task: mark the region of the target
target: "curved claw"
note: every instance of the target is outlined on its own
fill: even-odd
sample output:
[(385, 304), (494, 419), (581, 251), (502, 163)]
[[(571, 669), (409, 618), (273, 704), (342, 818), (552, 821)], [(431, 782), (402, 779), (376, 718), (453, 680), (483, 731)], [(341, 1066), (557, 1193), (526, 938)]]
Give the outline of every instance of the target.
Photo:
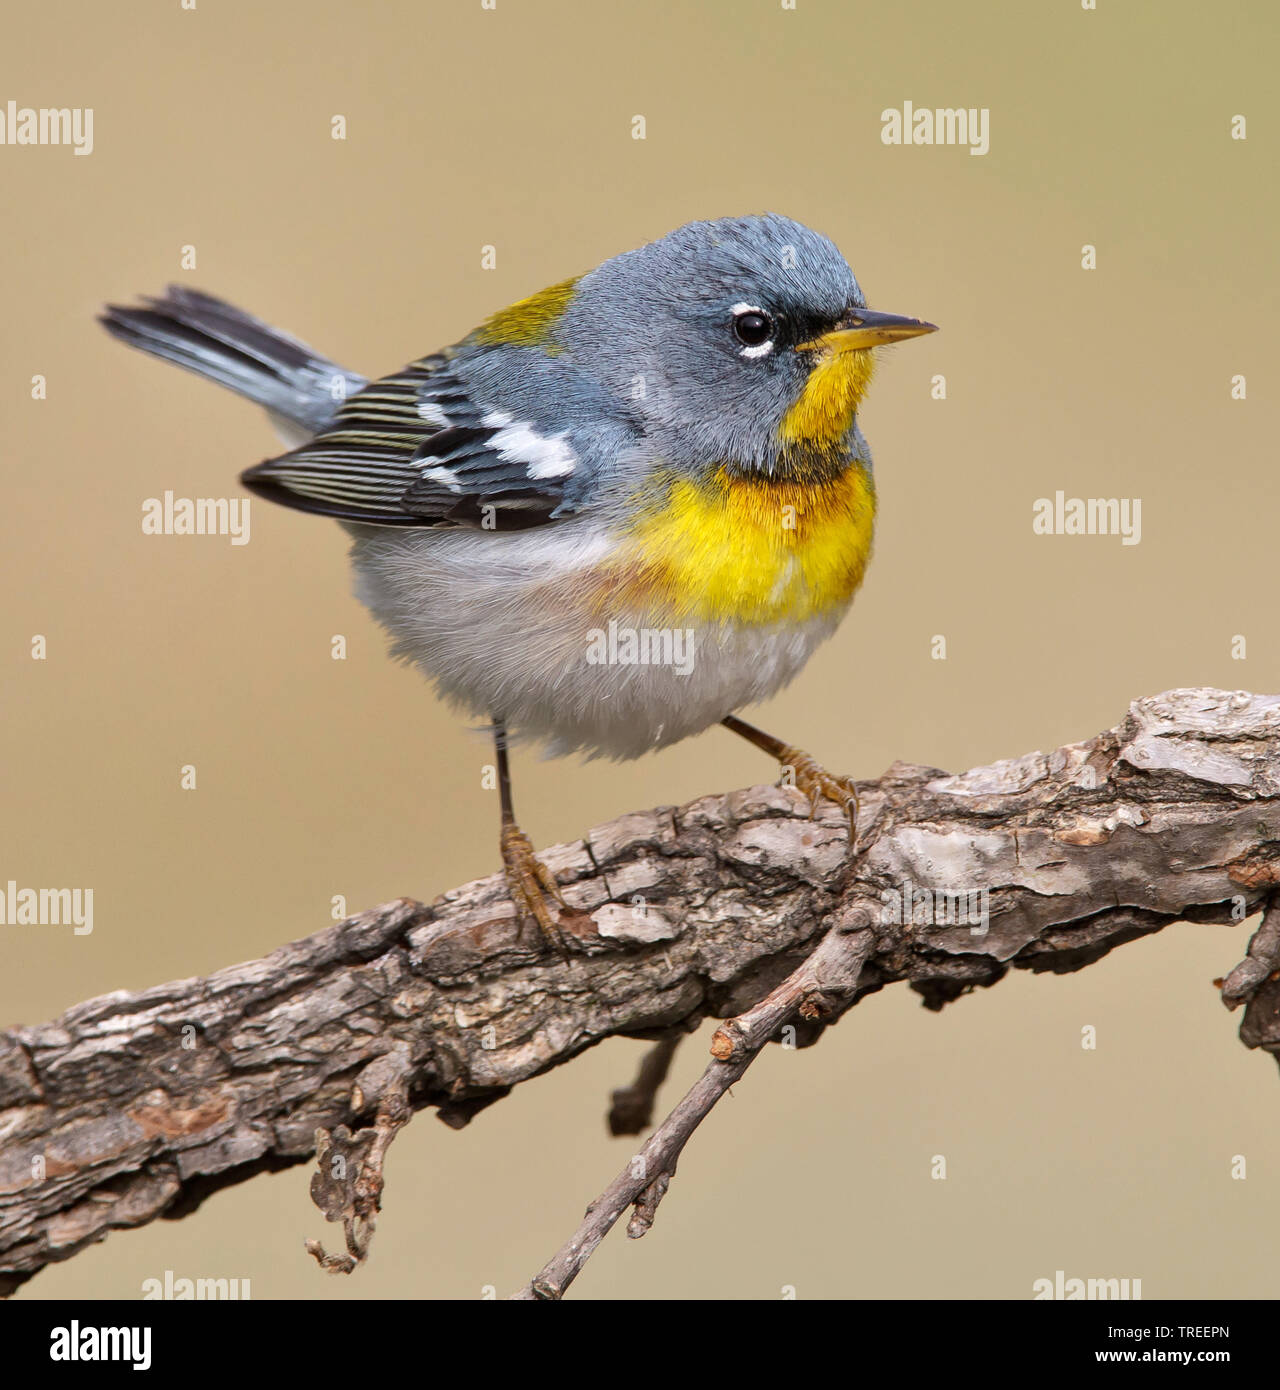
[(824, 799), (840, 806), (845, 812), (848, 822), (848, 833), (851, 849), (856, 849), (859, 800), (855, 782), (851, 778), (830, 773), (803, 750), (787, 747), (779, 758), (783, 766), (791, 769), (794, 779), (792, 784), (809, 798), (811, 819), (816, 817), (820, 803)]
[(533, 918), (549, 943), (567, 960), (568, 954), (565, 939), (548, 906), (548, 896), (562, 908), (568, 907), (553, 874), (537, 857), (529, 839), (515, 824), (502, 826), (501, 849), (509, 895), (521, 918)]

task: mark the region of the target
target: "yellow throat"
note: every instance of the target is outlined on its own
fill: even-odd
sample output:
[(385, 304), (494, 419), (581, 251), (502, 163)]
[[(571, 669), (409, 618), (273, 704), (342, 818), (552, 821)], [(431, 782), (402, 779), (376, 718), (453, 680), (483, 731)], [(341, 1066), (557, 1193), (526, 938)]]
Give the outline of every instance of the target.
[(859, 405), (870, 383), (875, 367), (874, 351), (862, 350), (829, 350), (823, 353), (811, 371), (801, 395), (784, 416), (779, 427), (779, 436), (786, 444), (820, 446), (835, 446), (851, 428)]

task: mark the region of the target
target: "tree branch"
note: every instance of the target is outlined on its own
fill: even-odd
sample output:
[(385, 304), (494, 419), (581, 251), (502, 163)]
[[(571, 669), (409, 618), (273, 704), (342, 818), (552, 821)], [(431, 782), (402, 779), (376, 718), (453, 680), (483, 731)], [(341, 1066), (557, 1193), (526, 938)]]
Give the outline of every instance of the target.
[[(312, 1157), (322, 1130), (327, 1154), (346, 1153), (346, 1169), (317, 1181), (317, 1202), (347, 1229), (348, 1254), (324, 1260), (358, 1263), (378, 1204), (384, 1148), (411, 1111), (430, 1105), (456, 1127), (521, 1083), (613, 1035), (659, 1039), (709, 1016), (738, 1020), (718, 1033), (711, 1082), (651, 1138), (638, 1219), (647, 1223), (683, 1144), (732, 1068), (747, 1065), (761, 1044), (756, 1020), (768, 1016), (771, 1037), (785, 1017), (805, 1046), (868, 992), (905, 981), (934, 1009), (1017, 968), (1069, 972), (1173, 921), (1239, 922), (1280, 884), (1280, 698), (1188, 689), (1136, 702), (1120, 725), (1090, 740), (954, 776), (901, 762), (860, 788), (860, 854), (851, 862), (838, 807), (809, 821), (804, 797), (792, 789), (758, 787), (621, 818), (545, 855), (575, 913), (564, 922), (578, 945), (568, 962), (546, 952), (538, 933), (520, 930), (498, 876), (454, 890), (430, 906), (400, 899), (247, 963), (205, 977), (87, 1001), (50, 1023), (0, 1032), (0, 1283), (5, 1291), (116, 1229), (187, 1214), (212, 1190)], [(1273, 910), (1223, 991), (1231, 1006), (1243, 1005), (1242, 1040), (1280, 1055), (1280, 925)], [(790, 981), (786, 1015), (771, 992), (801, 967), (819, 969), (824, 941), (874, 935), (854, 977), (804, 989), (808, 1018)], [(547, 1292), (566, 1286), (570, 1266), (551, 1261)]]

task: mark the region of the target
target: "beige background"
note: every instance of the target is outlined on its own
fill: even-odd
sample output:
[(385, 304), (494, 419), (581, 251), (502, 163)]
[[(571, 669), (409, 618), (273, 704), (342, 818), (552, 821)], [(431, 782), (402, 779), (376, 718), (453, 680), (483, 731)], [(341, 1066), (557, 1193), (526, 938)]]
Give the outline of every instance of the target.
[[(487, 749), (384, 653), (384, 638), (350, 595), (342, 535), (331, 523), (253, 502), (251, 543), (141, 535), (143, 498), (235, 494), (235, 473), (278, 448), (263, 418), (243, 401), (114, 345), (91, 321), (98, 305), (179, 279), (229, 297), (364, 372), (382, 373), (461, 335), (493, 309), (693, 218), (775, 208), (817, 226), (842, 246), (875, 307), (930, 317), (943, 331), (888, 358), (864, 413), (883, 505), (876, 558), (852, 616), (797, 684), (758, 717), (837, 767), (871, 777), (897, 757), (957, 769), (1086, 736), (1121, 719), (1129, 699), (1180, 684), (1275, 690), (1275, 9), (1258, 3), (843, 4), (822, 0), (697, 3), (327, 3), (31, 6), (6, 32), (3, 101), (95, 108), (95, 152), (1, 147), (0, 386), (4, 479), (2, 880), (95, 887), (95, 932), (0, 927), (0, 1021), (36, 1022), (89, 995), (207, 972), (324, 926), (335, 893), (355, 910), (400, 894), (424, 897), (495, 869), (495, 795), (479, 788)], [(932, 1017), (902, 988), (871, 998), (813, 1051), (769, 1053), (695, 1139), (651, 1236), (608, 1239), (577, 1286), (583, 1297), (709, 1297), (1027, 1296), (1041, 1275), (1141, 1277), (1145, 1295), (1278, 1295), (1280, 1091), (1273, 1062), (1243, 1050), (1209, 983), (1243, 955), (1248, 930), (1177, 926), (1068, 979), (1018, 977)], [(425, 1114), (393, 1146), (384, 1216), (370, 1265), (346, 1282), (321, 1276), (300, 1243), (325, 1231), (299, 1168), (214, 1197), (194, 1218), (124, 1234), (38, 1277), (21, 1296), (135, 1296), (148, 1276), (249, 1277), (254, 1297), (478, 1296), (511, 1291), (544, 1261), (631, 1150), (603, 1133), (606, 1091), (630, 1076), (640, 1045), (619, 1041), (529, 1085), (455, 1134)], [(536, 843), (569, 839), (615, 814), (771, 776), (748, 745), (717, 732), (624, 768), (515, 758), (517, 804)], [(1143, 542), (1033, 536), (1032, 500), (1056, 491), (1143, 498)], [(903, 103), (991, 108), (991, 152), (883, 146), (879, 112)], [(679, 1084), (701, 1069), (706, 1035), (680, 1058)], [(332, 634), (347, 634), (350, 660), (329, 659)], [(199, 790), (178, 790), (185, 762), (198, 765)], [(1248, 401), (1230, 400), (1232, 374), (1248, 375)], [(949, 1180), (930, 1180), (931, 1155), (947, 1155)], [(48, 375), (48, 400), (30, 400), (32, 374)], [(29, 659), (32, 634), (48, 636), (48, 660)], [(1098, 246), (1098, 270), (1080, 270), (1082, 244)], [(1248, 116), (1248, 141), (1228, 138), (1234, 114)], [(1082, 1025), (1097, 1025), (1098, 1051), (1080, 1050)]]

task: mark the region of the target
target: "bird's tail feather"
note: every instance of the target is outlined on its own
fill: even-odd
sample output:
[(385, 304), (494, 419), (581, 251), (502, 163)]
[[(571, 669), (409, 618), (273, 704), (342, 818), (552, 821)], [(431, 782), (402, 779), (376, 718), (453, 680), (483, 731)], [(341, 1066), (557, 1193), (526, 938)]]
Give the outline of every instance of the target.
[(99, 320), (114, 338), (208, 378), (267, 408), (271, 414), (314, 433), (327, 425), (345, 398), (366, 385), (366, 379), (339, 367), (301, 342), (213, 296), (184, 287), (170, 286), (162, 297), (145, 297), (141, 307), (107, 306)]

